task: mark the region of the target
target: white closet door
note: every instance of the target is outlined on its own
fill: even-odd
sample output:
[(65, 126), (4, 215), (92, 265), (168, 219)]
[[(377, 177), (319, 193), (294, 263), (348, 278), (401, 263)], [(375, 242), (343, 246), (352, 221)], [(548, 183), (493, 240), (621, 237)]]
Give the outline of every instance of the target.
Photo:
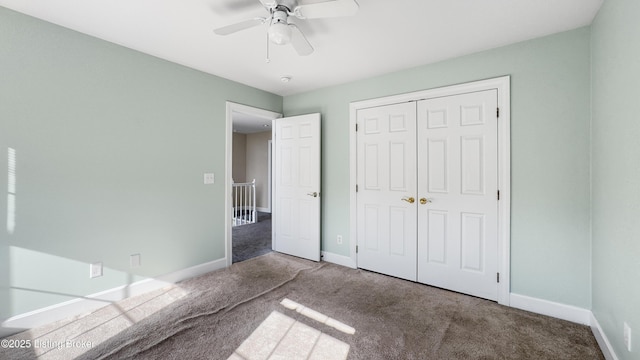
[(497, 163), (497, 90), (484, 91), (419, 101), (418, 107), (418, 281), (423, 283), (493, 300), (497, 300), (497, 240), (498, 236)]
[(416, 103), (404, 103), (361, 110), (357, 112), (358, 130), (357, 134), (358, 158), (357, 181), (358, 185), (357, 202), (358, 267), (410, 280), (416, 281), (416, 264), (417, 208), (415, 202), (410, 203), (410, 198), (416, 199)]

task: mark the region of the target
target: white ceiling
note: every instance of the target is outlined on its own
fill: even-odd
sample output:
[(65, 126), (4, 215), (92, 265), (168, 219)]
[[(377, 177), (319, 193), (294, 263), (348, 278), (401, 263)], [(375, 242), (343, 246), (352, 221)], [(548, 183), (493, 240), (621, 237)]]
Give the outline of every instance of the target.
[[(284, 96), (392, 72), (584, 26), (591, 23), (603, 0), (357, 0), (360, 6), (358, 13), (352, 17), (305, 20), (292, 19), (305, 34), (315, 49), (314, 53), (305, 57), (298, 56), (291, 46), (271, 45), (271, 63), (265, 63), (266, 28), (261, 26), (226, 36), (215, 35), (211, 30), (239, 21), (267, 14), (258, 0), (0, 0), (2, 6), (170, 61)], [(284, 74), (293, 77), (286, 85), (279, 80)], [(320, 0), (305, 0), (312, 3)]]
[(271, 126), (272, 120), (234, 111), (232, 114), (233, 127), (233, 131), (237, 133), (249, 134), (268, 131), (271, 131)]

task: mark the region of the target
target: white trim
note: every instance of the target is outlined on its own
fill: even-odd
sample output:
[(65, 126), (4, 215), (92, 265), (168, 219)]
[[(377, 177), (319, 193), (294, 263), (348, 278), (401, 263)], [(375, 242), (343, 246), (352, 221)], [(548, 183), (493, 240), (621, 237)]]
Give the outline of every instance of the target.
[(268, 140), (268, 172), (267, 181), (268, 203), (268, 208), (267, 212), (271, 213), (272, 209), (272, 156), (272, 152), (273, 138), (272, 140)]
[(323, 261), (355, 269), (357, 268), (356, 264), (351, 257), (328, 252), (322, 251), (322, 261)]
[(357, 198), (355, 188), (357, 184), (357, 136), (356, 129), (357, 111), (360, 109), (357, 103), (350, 103), (349, 140), (349, 149), (350, 159), (349, 170), (350, 174), (349, 189), (349, 229), (350, 233), (349, 240), (349, 252), (353, 263), (357, 266)]
[(0, 324), (0, 338), (8, 336), (29, 329), (67, 318), (89, 313), (115, 302), (134, 296), (165, 287), (171, 284), (226, 267), (227, 259), (219, 259), (167, 274), (154, 278), (145, 279), (134, 283), (117, 287), (97, 293), (89, 295), (11, 317)]
[(496, 78), (449, 86), (374, 99), (352, 102), (350, 106), (349, 136), (350, 142), (350, 180), (349, 184), (350, 202), (350, 255), (353, 262), (357, 265), (356, 247), (357, 243), (357, 207), (355, 190), (357, 179), (357, 139), (355, 129), (358, 110), (367, 108), (425, 99), (493, 89), (498, 89), (498, 105), (500, 112), (498, 123), (498, 184), (500, 192), (500, 199), (498, 206), (499, 227), (498, 232), (498, 270), (500, 274), (500, 282), (498, 286), (498, 303), (509, 306), (510, 298), (510, 161), (510, 75)]
[(532, 297), (512, 293), (511, 296), (510, 306), (516, 308), (531, 312), (569, 321), (583, 325), (589, 325), (594, 336), (606, 360), (619, 360), (611, 344), (592, 311), (582, 308)]
[(590, 325), (591, 321), (591, 312), (590, 310), (578, 307), (527, 296), (518, 294), (511, 293), (510, 298), (510, 306), (516, 308), (536, 313), (585, 325)]
[(610, 342), (607, 337), (593, 313), (591, 313), (591, 319), (590, 326), (598, 344), (606, 360), (619, 360)]
[(225, 142), (226, 146), (225, 153), (225, 215), (226, 222), (225, 231), (225, 257), (227, 261), (227, 266), (231, 266), (233, 261), (232, 254), (232, 201), (231, 197), (233, 180), (232, 179), (232, 167), (233, 161), (232, 157), (233, 131), (233, 111), (256, 116), (267, 119), (272, 119), (281, 118), (282, 114), (275, 112), (228, 101), (226, 103), (226, 130)]
[(175, 283), (189, 279), (210, 272), (225, 268), (226, 260), (225, 258), (220, 259), (197, 265), (184, 269), (180, 270), (167, 274), (158, 277), (158, 280), (163, 281), (167, 283)]

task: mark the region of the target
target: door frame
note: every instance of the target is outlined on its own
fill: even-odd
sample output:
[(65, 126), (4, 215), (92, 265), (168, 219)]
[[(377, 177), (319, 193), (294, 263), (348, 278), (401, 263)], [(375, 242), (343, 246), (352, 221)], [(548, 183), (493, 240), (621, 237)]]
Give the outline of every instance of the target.
[(268, 140), (268, 177), (267, 175), (268, 182), (267, 186), (268, 194), (268, 200), (267, 208), (269, 213), (272, 213), (272, 178), (273, 174), (272, 173), (272, 166), (273, 162), (272, 158), (273, 138), (272, 140)]
[(357, 169), (357, 144), (356, 123), (358, 110), (368, 108), (439, 97), (449, 96), (493, 89), (497, 89), (499, 114), (498, 123), (498, 185), (500, 196), (498, 203), (498, 270), (500, 274), (500, 281), (498, 285), (498, 303), (509, 306), (510, 290), (510, 75), (500, 77), (418, 91), (409, 93), (360, 101), (350, 103), (350, 146), (349, 150), (350, 155), (350, 255), (352, 263), (357, 267), (357, 256), (356, 252), (357, 238), (357, 205), (356, 201)]
[(224, 181), (225, 201), (224, 199), (225, 207), (224, 213), (225, 219), (225, 251), (226, 267), (231, 266), (233, 261), (232, 256), (232, 213), (231, 209), (232, 205), (232, 168), (233, 160), (232, 156), (233, 136), (233, 111), (273, 120), (283, 116), (281, 113), (232, 102), (226, 100), (226, 117), (225, 140), (226, 147), (225, 152), (225, 172)]

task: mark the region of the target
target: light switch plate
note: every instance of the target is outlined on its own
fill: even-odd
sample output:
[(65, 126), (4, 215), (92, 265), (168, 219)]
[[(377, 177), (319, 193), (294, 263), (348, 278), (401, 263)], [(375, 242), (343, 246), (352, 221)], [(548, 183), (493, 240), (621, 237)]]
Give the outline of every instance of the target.
[(204, 173), (204, 184), (214, 184), (215, 182), (215, 180), (214, 173)]

